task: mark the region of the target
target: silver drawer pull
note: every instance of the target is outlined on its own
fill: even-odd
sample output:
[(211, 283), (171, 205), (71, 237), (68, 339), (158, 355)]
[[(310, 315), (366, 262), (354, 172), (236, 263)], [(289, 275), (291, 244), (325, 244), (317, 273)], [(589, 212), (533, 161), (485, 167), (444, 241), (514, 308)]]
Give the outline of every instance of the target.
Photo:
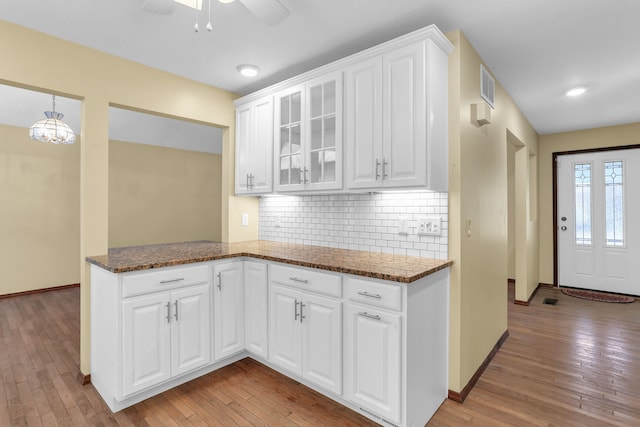
[(369, 318), (376, 320), (381, 320), (381, 317), (378, 315), (373, 315), (369, 314), (366, 312), (359, 312), (358, 315)]
[(358, 292), (358, 294), (364, 296), (373, 298), (377, 299), (381, 299), (382, 298), (380, 294), (371, 294), (365, 291), (361, 292)]
[(308, 283), (308, 280), (304, 279), (300, 279), (296, 277), (289, 277), (289, 281), (290, 280), (301, 283)]
[(175, 279), (167, 280), (163, 280), (158, 283), (163, 284), (164, 284), (177, 282), (185, 280), (184, 278), (177, 278)]

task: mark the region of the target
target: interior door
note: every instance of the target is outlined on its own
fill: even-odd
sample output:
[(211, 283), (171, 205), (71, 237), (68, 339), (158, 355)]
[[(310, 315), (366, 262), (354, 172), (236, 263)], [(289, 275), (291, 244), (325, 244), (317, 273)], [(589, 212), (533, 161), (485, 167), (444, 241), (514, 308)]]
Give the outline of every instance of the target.
[(557, 257), (559, 286), (572, 287), (627, 294), (640, 295), (640, 243), (640, 227), (637, 220), (640, 214), (640, 200), (637, 196), (640, 192), (640, 148), (561, 155), (557, 156)]

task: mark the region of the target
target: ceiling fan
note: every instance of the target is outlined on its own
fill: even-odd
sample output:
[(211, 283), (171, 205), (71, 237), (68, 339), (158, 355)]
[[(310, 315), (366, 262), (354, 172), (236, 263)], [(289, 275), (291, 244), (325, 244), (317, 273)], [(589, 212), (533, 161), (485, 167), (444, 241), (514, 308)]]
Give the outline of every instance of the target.
[[(279, 0), (239, 0), (243, 5), (257, 17), (270, 26), (275, 24), (285, 19), (291, 12), (281, 4)], [(142, 8), (146, 11), (159, 14), (171, 14), (175, 11), (176, 5), (176, 0), (145, 0)], [(180, 1), (180, 2), (191, 6), (204, 3), (204, 0), (194, 0), (190, 1)], [(224, 3), (229, 3), (235, 0), (212, 0)]]

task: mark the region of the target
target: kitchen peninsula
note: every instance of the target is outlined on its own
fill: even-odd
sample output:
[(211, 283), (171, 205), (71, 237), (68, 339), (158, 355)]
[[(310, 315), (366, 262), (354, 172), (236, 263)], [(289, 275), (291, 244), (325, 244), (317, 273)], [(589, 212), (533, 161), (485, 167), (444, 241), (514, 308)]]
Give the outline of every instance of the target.
[(383, 425), (424, 425), (447, 396), (449, 261), (266, 241), (226, 243), (200, 241), (110, 249), (108, 254), (86, 258), (91, 264), (91, 381), (114, 412), (180, 384), (246, 357), (250, 357), (308, 386)]

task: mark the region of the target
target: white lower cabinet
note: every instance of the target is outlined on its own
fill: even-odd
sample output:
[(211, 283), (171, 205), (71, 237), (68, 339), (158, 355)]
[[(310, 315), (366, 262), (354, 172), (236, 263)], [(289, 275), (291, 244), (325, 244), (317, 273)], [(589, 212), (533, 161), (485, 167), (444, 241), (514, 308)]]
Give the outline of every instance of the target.
[(123, 302), (123, 321), (126, 326), (123, 330), (123, 377), (124, 395), (129, 395), (164, 381), (170, 378), (203, 366), (210, 362), (211, 331), (210, 326), (209, 284), (188, 287), (171, 292), (131, 298)]
[(401, 361), (401, 339), (402, 315), (395, 313), (390, 313), (370, 307), (349, 303), (346, 308), (345, 363), (345, 397), (363, 407), (395, 422), (400, 421), (401, 407), (401, 384), (402, 380)]
[(297, 289), (270, 283), (270, 362), (302, 377), (323, 388), (338, 394), (342, 393), (342, 302), (336, 299), (304, 292)]
[(394, 426), (425, 425), (447, 396), (448, 301), (449, 271), (445, 269), (408, 284), (404, 284), (270, 262), (239, 259), (116, 274), (91, 266), (91, 381), (112, 411), (117, 411), (163, 391), (247, 356), (254, 356), (263, 363), (295, 378), (320, 392), (383, 425)]
[(244, 261), (233, 261), (215, 264), (213, 268), (214, 281), (213, 296), (214, 306), (213, 310), (214, 316), (214, 361), (219, 360), (244, 350), (244, 290), (243, 281)]
[(114, 274), (95, 266), (91, 266), (91, 381), (112, 410), (116, 411), (130, 405), (129, 401), (138, 400), (155, 389), (207, 366), (211, 363), (212, 330), (211, 325), (211, 294), (210, 269), (208, 265), (200, 264)]
[(168, 292), (132, 298), (122, 303), (123, 321), (125, 326), (122, 331), (123, 343), (123, 377), (124, 395), (132, 394), (176, 376), (208, 364), (211, 360), (211, 332), (209, 316), (209, 285), (205, 284)]
[(250, 261), (244, 261), (244, 300), (245, 322), (245, 347), (250, 353), (263, 358), (268, 359), (268, 281), (267, 264)]

